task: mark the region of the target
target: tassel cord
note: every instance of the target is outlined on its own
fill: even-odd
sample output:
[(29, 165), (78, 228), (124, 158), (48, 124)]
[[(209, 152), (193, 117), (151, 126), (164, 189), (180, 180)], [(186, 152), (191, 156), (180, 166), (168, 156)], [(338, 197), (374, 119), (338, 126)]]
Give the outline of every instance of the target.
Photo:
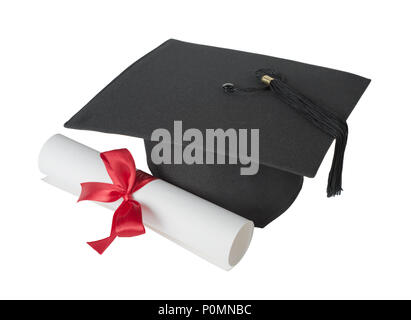
[[(260, 69), (255, 73), (258, 79), (269, 85), (269, 86), (253, 88), (239, 88), (230, 83), (223, 84), (223, 88), (226, 93), (244, 92), (245, 93), (259, 92), (269, 89), (282, 101), (313, 124), (315, 126), (323, 132), (336, 140), (334, 150), (332, 165), (329, 173), (327, 189), (327, 196), (330, 197), (341, 194), (342, 188), (342, 176), (344, 155), (348, 136), (348, 127), (346, 122), (338, 118), (336, 115), (316, 104), (299, 92), (287, 85), (283, 77), (269, 69)], [(269, 83), (262, 80), (265, 75), (270, 77)]]
[(345, 121), (342, 121), (333, 114), (315, 104), (310, 100), (290, 87), (281, 80), (274, 78), (270, 83), (269, 87), (282, 101), (291, 107), (323, 132), (336, 139), (333, 159), (331, 168), (328, 179), (327, 192), (327, 196), (330, 197), (341, 194), (342, 189), (342, 181), (343, 161), (348, 135), (348, 127)]

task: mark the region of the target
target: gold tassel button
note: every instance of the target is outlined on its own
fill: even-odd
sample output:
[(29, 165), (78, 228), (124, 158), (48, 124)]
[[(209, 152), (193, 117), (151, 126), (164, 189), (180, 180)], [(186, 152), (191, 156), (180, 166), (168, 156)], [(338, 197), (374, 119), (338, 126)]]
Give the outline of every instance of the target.
[(261, 79), (262, 82), (268, 86), (272, 80), (273, 80), (275, 79), (267, 75), (264, 75)]

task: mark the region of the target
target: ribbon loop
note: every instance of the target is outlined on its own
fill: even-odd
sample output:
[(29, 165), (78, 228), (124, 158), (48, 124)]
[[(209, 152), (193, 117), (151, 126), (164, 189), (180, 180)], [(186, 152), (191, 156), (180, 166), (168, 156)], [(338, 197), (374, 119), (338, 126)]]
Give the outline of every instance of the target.
[(133, 199), (133, 193), (141, 188), (148, 183), (156, 179), (156, 178), (140, 170), (136, 170), (134, 159), (127, 149), (119, 149), (106, 152), (100, 154), (100, 156), (113, 183), (113, 184), (94, 182), (86, 182), (81, 184), (82, 190), (78, 201), (89, 200), (104, 202), (114, 202), (123, 197), (123, 201), (114, 213), (113, 218), (111, 232), (110, 236), (104, 239), (87, 243), (101, 255), (113, 241), (117, 237), (131, 237), (140, 235), (145, 233), (142, 215), (141, 205)]
[(136, 169), (133, 157), (127, 149), (119, 149), (101, 153), (101, 158), (112, 181), (114, 185), (120, 186), (127, 191), (127, 193), (131, 192), (131, 188), (133, 188), (135, 182), (136, 174)]
[[(131, 237), (140, 235), (145, 233), (145, 229), (143, 223), (140, 204), (134, 200), (129, 200), (122, 203), (117, 210), (117, 214), (114, 218), (115, 222), (114, 224), (115, 228), (114, 232), (116, 233), (118, 237)], [(137, 212), (140, 214), (135, 214)]]
[(82, 191), (78, 200), (78, 201), (89, 200), (103, 202), (112, 202), (116, 201), (122, 197), (124, 193), (124, 189), (118, 187), (112, 184), (93, 182), (88, 182), (86, 183), (81, 183)]

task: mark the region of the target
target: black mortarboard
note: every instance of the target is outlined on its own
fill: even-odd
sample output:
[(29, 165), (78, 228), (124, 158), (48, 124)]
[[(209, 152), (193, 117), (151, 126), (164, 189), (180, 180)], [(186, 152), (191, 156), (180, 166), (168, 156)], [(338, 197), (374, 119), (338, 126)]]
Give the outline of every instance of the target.
[[(340, 192), (343, 158), (348, 131), (346, 120), (371, 80), (349, 73), (292, 61), (256, 54), (188, 43), (175, 40), (168, 40), (130, 66), (96, 96), (64, 125), (69, 128), (91, 130), (128, 135), (145, 139), (149, 167), (153, 174), (236, 213), (254, 221), (255, 225), (263, 227), (282, 213), (290, 206), (300, 191), (304, 176), (314, 177), (331, 143), (336, 139), (334, 158), (329, 178), (327, 192), (330, 197)], [(203, 132), (207, 129), (259, 129), (259, 172), (255, 175), (240, 175), (241, 164), (234, 165), (188, 164), (155, 164), (149, 156), (156, 143), (149, 140), (154, 129), (163, 128), (173, 132), (174, 121), (182, 121), (184, 129), (196, 128)]]

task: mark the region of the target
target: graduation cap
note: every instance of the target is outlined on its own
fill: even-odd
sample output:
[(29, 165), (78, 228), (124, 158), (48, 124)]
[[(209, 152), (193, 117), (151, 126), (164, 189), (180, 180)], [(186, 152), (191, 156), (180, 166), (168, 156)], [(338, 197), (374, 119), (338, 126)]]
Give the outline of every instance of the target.
[[(334, 155), (327, 186), (327, 196), (338, 195), (342, 189), (342, 174), (344, 153), (348, 135), (346, 120), (368, 86), (370, 80), (350, 73), (268, 56), (189, 43), (170, 39), (137, 61), (124, 71), (66, 123), (64, 127), (135, 136), (144, 139), (149, 167), (154, 175), (249, 219), (253, 220), (256, 226), (263, 227), (281, 214), (293, 203), (303, 185), (303, 177), (314, 177), (327, 151), (335, 139)], [(259, 129), (259, 152), (257, 160), (259, 169), (255, 175), (240, 175), (241, 163), (229, 164), (229, 158), (242, 158), (250, 155), (238, 153), (234, 154), (226, 153), (227, 164), (158, 163), (151, 155), (158, 142), (151, 140), (152, 133), (159, 127), (174, 132), (176, 120), (186, 129), (193, 128), (205, 133), (209, 129)], [(218, 152), (205, 146), (202, 150), (204, 157)], [(180, 146), (174, 140), (169, 140), (173, 149)], [(182, 145), (188, 145), (188, 141), (182, 141)]]

